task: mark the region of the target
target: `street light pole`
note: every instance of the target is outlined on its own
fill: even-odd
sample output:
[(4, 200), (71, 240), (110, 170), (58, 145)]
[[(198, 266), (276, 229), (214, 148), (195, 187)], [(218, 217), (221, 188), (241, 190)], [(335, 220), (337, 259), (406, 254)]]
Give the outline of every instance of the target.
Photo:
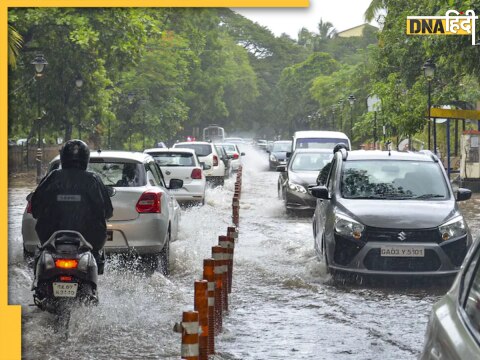
[[(42, 148), (41, 121), (40, 98), (40, 90), (39, 83), (37, 83), (37, 120), (36, 122), (38, 134), (37, 144), (36, 165), (36, 179), (38, 185), (42, 177)], [(35, 80), (38, 81), (43, 75), (43, 71), (45, 67), (48, 63), (43, 55), (44, 54), (37, 54), (31, 64), (35, 66)], [(28, 158), (28, 152), (27, 155)]]
[(353, 110), (354, 104), (356, 100), (355, 96), (352, 93), (350, 96), (349, 94), (348, 100), (350, 104), (351, 110), (350, 128), (350, 138), (352, 141), (353, 137)]
[[(430, 125), (431, 119), (431, 83), (435, 75), (436, 66), (432, 59), (428, 59), (424, 64), (422, 68), (425, 77), (428, 83), (428, 105), (427, 103), (428, 109), (428, 149), (431, 150), (431, 123)], [(437, 151), (436, 140), (436, 121), (434, 121), (433, 126), (434, 148), (435, 155)]]
[(78, 103), (77, 115), (78, 117), (77, 121), (78, 131), (78, 139), (81, 139), (81, 128), (80, 109), (81, 89), (81, 88), (83, 85), (83, 80), (81, 76), (79, 74), (76, 78), (75, 83), (76, 88), (79, 94)]

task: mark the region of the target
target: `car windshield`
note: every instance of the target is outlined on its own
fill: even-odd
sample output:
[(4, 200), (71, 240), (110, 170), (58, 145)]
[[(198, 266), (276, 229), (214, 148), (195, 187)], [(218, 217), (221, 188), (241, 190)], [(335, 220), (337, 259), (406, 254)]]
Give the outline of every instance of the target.
[(186, 148), (195, 150), (196, 154), (199, 156), (207, 156), (211, 154), (212, 152), (211, 145), (207, 144), (178, 144), (174, 147), (181, 148)]
[(221, 145), (229, 155), (230, 154), (237, 152), (235, 146), (235, 145), (231, 144), (233, 145), (227, 144), (223, 144)]
[(291, 163), (291, 171), (314, 171), (319, 172), (326, 164), (330, 162), (331, 158), (333, 157), (333, 153), (325, 153), (327, 152), (320, 153), (315, 152), (307, 153), (296, 153)]
[(104, 184), (108, 186), (123, 187), (132, 187), (145, 186), (146, 184), (145, 169), (142, 163), (123, 161), (105, 161), (98, 159), (91, 159), (87, 170), (91, 171), (98, 174)]
[(159, 166), (169, 166), (167, 167), (176, 166), (196, 166), (193, 154), (189, 153), (169, 152), (163, 152), (161, 153), (151, 154)]
[(274, 143), (272, 148), (272, 152), (290, 152), (291, 150), (291, 142), (285, 142), (283, 143)]
[(303, 149), (303, 148), (326, 149), (333, 149), (337, 143), (347, 143), (347, 139), (333, 138), (300, 138), (296, 140), (296, 148)]
[(382, 161), (374, 160), (353, 160), (344, 162), (341, 181), (341, 193), (344, 198), (356, 199), (445, 199), (450, 195), (443, 175), (437, 163), (431, 162), (421, 162), (401, 160)]

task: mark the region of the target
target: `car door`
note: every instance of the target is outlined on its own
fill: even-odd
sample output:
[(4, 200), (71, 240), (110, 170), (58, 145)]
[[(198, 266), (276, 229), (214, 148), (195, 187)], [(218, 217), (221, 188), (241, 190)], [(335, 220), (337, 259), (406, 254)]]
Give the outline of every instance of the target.
[(332, 211), (332, 200), (331, 198), (334, 192), (336, 181), (337, 165), (338, 161), (334, 158), (332, 161), (332, 163), (328, 177), (325, 185), (329, 191), (330, 199), (317, 199), (316, 211), (316, 215), (315, 217), (317, 222), (316, 227), (317, 234), (316, 237), (316, 245), (323, 254), (325, 237), (325, 232), (330, 230), (326, 227), (327, 223), (327, 219), (328, 213)]

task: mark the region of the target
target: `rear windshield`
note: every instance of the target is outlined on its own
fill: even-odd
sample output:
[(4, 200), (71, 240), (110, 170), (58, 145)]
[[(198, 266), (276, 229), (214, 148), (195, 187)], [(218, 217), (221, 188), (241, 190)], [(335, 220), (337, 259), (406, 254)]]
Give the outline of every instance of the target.
[(443, 200), (449, 197), (449, 191), (447, 187), (445, 179), (438, 164), (433, 162), (423, 162), (400, 160), (385, 161), (371, 160), (356, 160), (344, 162), (341, 184), (342, 197), (353, 199), (433, 199)]
[(159, 166), (166, 166), (170, 167), (177, 166), (196, 166), (193, 154), (189, 153), (162, 152), (164, 153), (151, 154)]
[(344, 143), (348, 145), (346, 139), (334, 138), (301, 138), (296, 140), (296, 148), (302, 149), (305, 148), (331, 149), (332, 149), (339, 143)]
[[(135, 162), (119, 161), (105, 161), (102, 159), (90, 159), (87, 170), (98, 174), (103, 183), (107, 186), (124, 187), (129, 187), (146, 186), (146, 181), (145, 170), (143, 164)], [(58, 162), (54, 162), (50, 165), (49, 172), (61, 168), (59, 160)]]
[(236, 151), (235, 145), (222, 145), (222, 146), (228, 154), (229, 153), (235, 153)]
[(211, 145), (207, 144), (179, 144), (174, 146), (177, 148), (183, 148), (192, 149), (196, 151), (197, 156), (207, 156), (211, 154), (212, 152)]
[(143, 164), (134, 162), (129, 162), (117, 161), (113, 162), (107, 161), (103, 162), (92, 158), (87, 169), (98, 174), (105, 185), (109, 185), (117, 187), (132, 187), (145, 186), (146, 182), (145, 169)]

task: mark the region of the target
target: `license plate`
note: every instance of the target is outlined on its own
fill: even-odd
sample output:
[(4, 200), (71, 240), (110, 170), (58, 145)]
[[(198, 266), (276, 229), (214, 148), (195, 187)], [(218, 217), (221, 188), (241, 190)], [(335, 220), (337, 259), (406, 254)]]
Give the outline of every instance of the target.
[(78, 283), (53, 282), (53, 292), (55, 297), (76, 297), (76, 295), (78, 287)]
[(107, 241), (113, 241), (113, 231), (107, 231)]
[(388, 246), (383, 246), (385, 247), (381, 247), (381, 256), (384, 257), (424, 257), (424, 248), (418, 247), (410, 247)]

